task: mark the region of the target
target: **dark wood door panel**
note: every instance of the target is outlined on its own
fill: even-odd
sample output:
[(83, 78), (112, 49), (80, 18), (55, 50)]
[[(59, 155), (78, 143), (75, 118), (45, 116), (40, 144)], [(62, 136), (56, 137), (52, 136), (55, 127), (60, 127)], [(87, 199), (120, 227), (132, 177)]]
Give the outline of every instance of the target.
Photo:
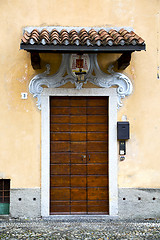
[(70, 205), (70, 201), (51, 201), (50, 204), (50, 210), (51, 214), (69, 214), (70, 212), (70, 208), (71, 210)]
[(87, 201), (79, 200), (81, 201), (71, 201), (71, 214), (87, 214)]
[(51, 205), (50, 212), (51, 210), (51, 215), (58, 215), (56, 214), (63, 215), (69, 215), (70, 213), (70, 206), (63, 206), (65, 205), (55, 206), (53, 205), (51, 201)]
[(68, 124), (52, 124), (51, 122), (50, 127), (50, 131), (53, 132), (69, 132), (70, 130), (70, 125)]
[(76, 201), (78, 202), (74, 201), (74, 203), (72, 200), (71, 205), (71, 214), (72, 214), (76, 213), (75, 214), (81, 213), (82, 214), (86, 214), (87, 212), (87, 202), (85, 201)]
[(104, 115), (108, 116), (108, 111), (107, 107), (88, 107), (87, 110), (87, 114), (90, 115)]
[(89, 187), (88, 190), (88, 200), (104, 200), (108, 199), (108, 189), (106, 188), (97, 187), (99, 188), (93, 188)]
[(89, 176), (91, 175), (87, 176), (87, 186), (90, 187), (107, 187), (108, 185), (108, 176), (104, 175), (106, 176)]
[[(84, 157), (85, 154), (83, 153), (71, 153), (71, 159), (70, 157), (71, 164), (86, 164), (86, 159)], [(87, 159), (87, 156), (86, 157)]]
[(88, 164), (87, 167), (88, 171), (88, 175), (107, 175), (108, 171), (108, 165), (106, 164)]
[(108, 214), (108, 206), (106, 205), (104, 206), (88, 206), (88, 212), (89, 214), (93, 213), (94, 214)]
[(71, 141), (86, 141), (86, 132), (71, 132), (70, 135)]
[(62, 201), (66, 200), (70, 200), (70, 188), (66, 188), (62, 187), (64, 188), (51, 188), (50, 191), (51, 201), (57, 201), (61, 200)]
[(86, 124), (74, 124), (70, 125), (70, 131), (73, 132), (86, 132)]
[(73, 152), (80, 153), (78, 152), (82, 153), (86, 153), (86, 142), (71, 142), (70, 148), (71, 152)]
[(51, 123), (59, 123), (57, 124), (62, 123), (70, 123), (70, 116), (66, 115), (51, 115), (50, 119)]
[(92, 152), (94, 151), (90, 152), (88, 150), (87, 155), (87, 160), (88, 164), (95, 163), (106, 163), (108, 158), (108, 153), (106, 152)]
[(71, 167), (71, 175), (86, 175), (87, 173), (86, 165), (84, 164), (72, 164)]
[(53, 204), (51, 205), (58, 206), (62, 205), (61, 206), (63, 205), (64, 206), (70, 206), (70, 201), (68, 200), (58, 200), (60, 201), (55, 200), (50, 202)]
[(100, 98), (94, 97), (90, 97), (89, 99), (88, 97), (87, 106), (90, 107), (102, 107), (106, 106), (107, 108), (108, 104), (108, 99), (103, 97), (98, 97)]
[(87, 142), (87, 151), (94, 152), (106, 152), (108, 148), (108, 142), (106, 141), (101, 141), (103, 142), (97, 141), (89, 141), (91, 142)]
[(53, 141), (55, 142), (51, 142), (50, 146), (51, 144), (51, 152), (65, 152), (70, 151), (70, 141), (64, 141), (66, 142), (62, 141)]
[(65, 175), (70, 174), (70, 165), (68, 164), (59, 164), (61, 165), (55, 164), (51, 164), (50, 167), (50, 171), (51, 175)]
[(70, 153), (68, 152), (62, 153), (64, 152), (53, 152), (55, 153), (51, 152), (50, 157), (50, 164), (58, 163), (59, 164), (66, 163), (70, 163)]
[(109, 205), (108, 200), (88, 200), (88, 214), (108, 214), (109, 212)]
[(51, 175), (50, 180), (50, 186), (53, 187), (70, 187), (70, 175), (66, 176), (62, 175), (64, 176), (59, 175), (61, 176), (56, 175), (52, 176), (54, 175)]
[(86, 107), (86, 99), (82, 98), (79, 98), (79, 100), (76, 96), (76, 99), (72, 98), (71, 99), (70, 106), (73, 107)]
[(88, 200), (87, 204), (88, 202), (88, 206), (108, 206), (109, 204), (108, 205), (108, 200)]
[(72, 203), (74, 201), (78, 201), (85, 200), (86, 202), (86, 196), (87, 198), (86, 193), (86, 188), (71, 188), (71, 197)]
[(70, 133), (68, 132), (51, 132), (50, 136), (50, 140), (53, 141), (70, 141)]
[(50, 105), (53, 107), (69, 107), (70, 105), (70, 98), (66, 97), (60, 97), (62, 98), (56, 97), (51, 97), (50, 100)]
[(107, 141), (108, 137), (108, 136), (107, 132), (87, 132), (87, 141)]
[(71, 115), (70, 118), (70, 123), (74, 123), (75, 125), (75, 123), (80, 124), (86, 124), (87, 116), (86, 115), (82, 116), (84, 115)]
[(86, 187), (86, 176), (78, 176), (72, 175), (71, 178), (71, 187)]
[(50, 110), (50, 114), (53, 115), (69, 115), (70, 113), (70, 108), (68, 107), (51, 107)]
[(108, 118), (106, 115), (87, 115), (87, 123), (103, 124), (107, 124)]
[(107, 132), (108, 129), (107, 124), (87, 124), (86, 127), (87, 132)]
[(70, 114), (73, 115), (86, 115), (87, 110), (86, 107), (73, 107), (71, 108), (70, 109)]

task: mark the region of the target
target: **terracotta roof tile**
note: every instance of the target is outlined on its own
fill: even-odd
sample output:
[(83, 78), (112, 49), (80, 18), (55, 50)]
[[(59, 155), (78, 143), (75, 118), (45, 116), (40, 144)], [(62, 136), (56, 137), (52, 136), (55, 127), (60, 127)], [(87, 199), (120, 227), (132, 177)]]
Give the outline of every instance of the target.
[(61, 29), (63, 30), (59, 31), (55, 28), (51, 29), (51, 31), (45, 28), (40, 31), (38, 31), (35, 27), (29, 34), (29, 32), (25, 30), (22, 37), (22, 44), (28, 45), (31, 44), (40, 45), (38, 44), (47, 45), (73, 45), (100, 46), (104, 46), (109, 45), (107, 46), (117, 45), (121, 46), (126, 45), (143, 45), (145, 44), (143, 39), (136, 34), (135, 32), (131, 31), (130, 32), (123, 28), (118, 31), (115, 29), (111, 29), (108, 31), (105, 29), (101, 29), (98, 31), (92, 28), (89, 31), (84, 28), (80, 29), (79, 31), (73, 28), (70, 31), (66, 29)]
[(55, 29), (53, 29), (50, 34), (50, 44), (55, 44), (53, 45), (61, 44), (61, 42), (59, 36), (59, 32)]
[(71, 44), (74, 44), (79, 45), (80, 41), (80, 39), (77, 32), (73, 29), (73, 31), (72, 29), (69, 33)]
[(80, 44), (82, 45), (86, 45), (84, 44), (90, 45), (91, 44), (90, 41), (89, 34), (84, 28), (80, 30), (79, 32)]

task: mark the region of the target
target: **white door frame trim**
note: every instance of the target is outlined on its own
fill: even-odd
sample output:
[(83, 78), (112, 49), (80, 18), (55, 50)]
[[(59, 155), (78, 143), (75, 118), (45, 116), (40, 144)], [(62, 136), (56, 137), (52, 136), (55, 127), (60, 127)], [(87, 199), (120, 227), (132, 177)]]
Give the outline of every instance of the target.
[(50, 205), (50, 100), (50, 96), (109, 96), (109, 216), (118, 216), (118, 194), (117, 171), (117, 128), (117, 95), (116, 88), (83, 88), (79, 90), (72, 88), (44, 88), (44, 89), (41, 95), (41, 110), (42, 108), (41, 117), (41, 217), (50, 217), (50, 210), (49, 212)]

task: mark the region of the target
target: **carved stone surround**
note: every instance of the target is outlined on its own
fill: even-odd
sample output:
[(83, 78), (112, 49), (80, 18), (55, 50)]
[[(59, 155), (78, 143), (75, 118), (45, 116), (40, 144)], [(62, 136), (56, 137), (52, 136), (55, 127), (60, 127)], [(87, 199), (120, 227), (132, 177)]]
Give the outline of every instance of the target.
[[(52, 75), (49, 75), (50, 71), (50, 66), (48, 63), (46, 66), (47, 70), (44, 72), (40, 74), (38, 74), (31, 79), (29, 86), (29, 90), (32, 95), (33, 93), (33, 97), (37, 98), (37, 105), (40, 110), (41, 108), (41, 94), (43, 91), (43, 86), (47, 86), (49, 88), (57, 88), (61, 86), (66, 84), (68, 82), (72, 82), (70, 83), (75, 84), (77, 91), (81, 91), (80, 90), (83, 86), (83, 84), (87, 84), (85, 83), (90, 82), (93, 84), (103, 88), (117, 87), (117, 106), (118, 108), (122, 106), (122, 102), (121, 100), (132, 93), (132, 84), (130, 80), (127, 76), (122, 73), (116, 72), (113, 71), (113, 65), (110, 65), (108, 69), (109, 74), (104, 73), (100, 68), (98, 64), (97, 58), (97, 54), (89, 54), (90, 62), (90, 66), (89, 70), (85, 76), (85, 81), (83, 82), (77, 82), (76, 78), (73, 74), (70, 67), (70, 60), (71, 54), (63, 54), (62, 57), (62, 61), (58, 72)], [(93, 74), (94, 71), (94, 76)]]

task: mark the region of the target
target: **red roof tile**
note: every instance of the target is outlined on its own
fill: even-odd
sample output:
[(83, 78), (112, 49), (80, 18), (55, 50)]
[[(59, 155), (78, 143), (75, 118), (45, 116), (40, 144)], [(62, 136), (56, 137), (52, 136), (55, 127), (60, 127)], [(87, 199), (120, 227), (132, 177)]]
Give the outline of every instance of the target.
[(29, 45), (40, 45), (38, 44), (47, 45), (80, 45), (85, 46), (83, 45), (90, 46), (104, 46), (109, 45), (107, 46), (117, 45), (121, 46), (126, 45), (143, 45), (145, 44), (144, 40), (135, 33), (136, 32), (130, 31), (130, 32), (124, 29), (123, 28), (118, 31), (114, 29), (107, 31), (105, 29), (101, 29), (98, 31), (94, 30), (96, 29), (91, 29), (88, 31), (84, 28), (79, 31), (75, 30), (74, 28), (70, 31), (66, 30), (68, 29), (63, 29), (60, 31), (54, 28), (50, 31), (46, 29), (39, 31), (35, 28), (36, 29), (33, 29), (31, 33), (25, 30), (22, 37), (22, 44)]

